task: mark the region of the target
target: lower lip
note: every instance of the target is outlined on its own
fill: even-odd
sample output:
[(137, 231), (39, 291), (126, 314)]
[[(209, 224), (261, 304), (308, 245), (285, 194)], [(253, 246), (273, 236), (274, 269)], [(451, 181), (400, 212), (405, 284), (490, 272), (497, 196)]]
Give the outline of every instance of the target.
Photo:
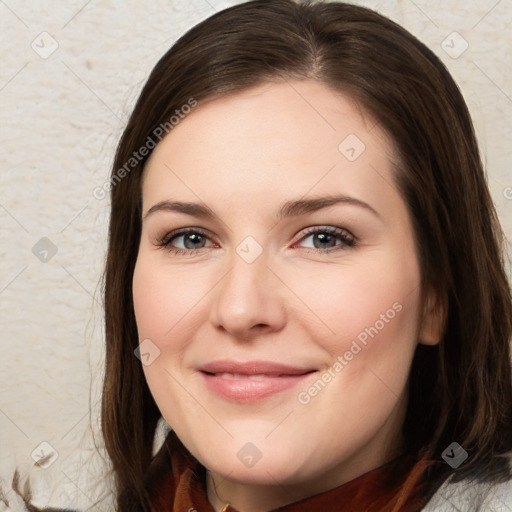
[(222, 377), (212, 374), (201, 372), (208, 388), (214, 393), (229, 400), (243, 402), (250, 402), (264, 399), (271, 396), (292, 388), (300, 383), (312, 373), (300, 375), (287, 375), (275, 377), (271, 376), (265, 377), (260, 380), (243, 379), (239, 380), (235, 380)]

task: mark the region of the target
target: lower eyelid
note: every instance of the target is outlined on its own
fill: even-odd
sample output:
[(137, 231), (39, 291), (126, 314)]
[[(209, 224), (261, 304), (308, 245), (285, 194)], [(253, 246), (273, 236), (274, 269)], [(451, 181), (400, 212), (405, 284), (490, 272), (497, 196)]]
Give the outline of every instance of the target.
[[(352, 240), (345, 240), (342, 238), (338, 237), (339, 243), (331, 247), (324, 248), (324, 249), (312, 247), (299, 247), (299, 249), (312, 252), (321, 253), (326, 253), (343, 250), (343, 249), (352, 248), (356, 243)], [(306, 238), (312, 235), (307, 235), (307, 236), (303, 238)]]

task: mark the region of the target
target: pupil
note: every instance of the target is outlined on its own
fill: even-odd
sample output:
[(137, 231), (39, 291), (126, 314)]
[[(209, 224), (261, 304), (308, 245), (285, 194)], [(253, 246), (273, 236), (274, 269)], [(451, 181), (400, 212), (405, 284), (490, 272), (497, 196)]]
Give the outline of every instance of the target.
[[(185, 247), (189, 249), (193, 249), (197, 247), (197, 244), (194, 244), (194, 242), (200, 242), (201, 240), (201, 235), (195, 234), (190, 234), (186, 236), (184, 241)], [(188, 242), (192, 242), (189, 245)]]
[[(324, 245), (329, 243), (330, 238), (332, 243), (332, 238), (330, 234), (323, 233), (315, 234), (314, 241), (318, 240), (320, 244)], [(317, 243), (314, 243), (315, 248), (325, 248), (323, 247), (317, 247)]]

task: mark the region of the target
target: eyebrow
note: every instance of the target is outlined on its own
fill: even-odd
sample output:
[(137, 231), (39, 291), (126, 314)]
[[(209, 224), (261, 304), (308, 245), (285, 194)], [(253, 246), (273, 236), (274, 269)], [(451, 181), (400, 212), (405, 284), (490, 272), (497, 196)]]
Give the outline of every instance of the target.
[[(382, 220), (381, 216), (374, 208), (364, 201), (349, 196), (341, 195), (332, 196), (326, 196), (287, 201), (283, 204), (278, 213), (278, 220), (290, 217), (302, 215), (320, 210), (336, 204), (346, 204), (363, 208)], [(144, 216), (143, 220), (145, 220), (151, 215), (159, 211), (167, 211), (187, 214), (201, 218), (214, 219), (217, 217), (209, 207), (204, 204), (190, 202), (174, 201), (165, 200), (156, 204), (149, 209)]]

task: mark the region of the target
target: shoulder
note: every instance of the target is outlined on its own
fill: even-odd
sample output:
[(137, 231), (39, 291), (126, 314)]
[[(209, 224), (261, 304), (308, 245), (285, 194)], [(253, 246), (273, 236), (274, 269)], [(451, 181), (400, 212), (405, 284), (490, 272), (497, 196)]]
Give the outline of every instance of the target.
[[(512, 479), (500, 482), (484, 482), (477, 478), (458, 481), (449, 478), (437, 491), (421, 512), (510, 512), (512, 501)], [(512, 471), (512, 452), (507, 455), (510, 470)]]

